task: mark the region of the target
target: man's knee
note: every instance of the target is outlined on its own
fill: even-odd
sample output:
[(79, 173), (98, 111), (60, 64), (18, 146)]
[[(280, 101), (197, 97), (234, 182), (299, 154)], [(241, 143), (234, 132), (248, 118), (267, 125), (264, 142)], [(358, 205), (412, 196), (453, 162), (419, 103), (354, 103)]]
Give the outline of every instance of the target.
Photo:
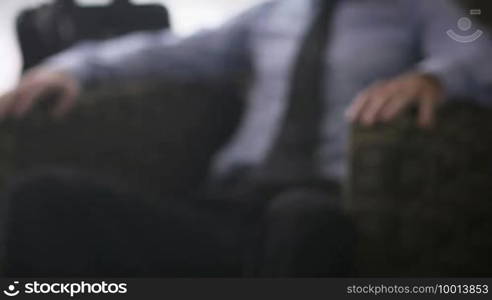
[(273, 199), (268, 208), (266, 221), (271, 257), (277, 256), (286, 251), (291, 251), (293, 256), (290, 262), (283, 262), (291, 265), (293, 269), (289, 275), (302, 276), (336, 276), (346, 274), (351, 270), (351, 258), (355, 240), (355, 232), (350, 220), (345, 214), (341, 207), (341, 200), (338, 195), (320, 191), (300, 189), (296, 189), (281, 194)]

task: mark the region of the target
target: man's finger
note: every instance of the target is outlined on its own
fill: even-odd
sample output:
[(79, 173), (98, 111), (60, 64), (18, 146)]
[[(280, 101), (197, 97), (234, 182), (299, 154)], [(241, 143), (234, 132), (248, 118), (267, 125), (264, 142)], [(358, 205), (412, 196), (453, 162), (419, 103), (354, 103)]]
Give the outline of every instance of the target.
[(4, 119), (9, 113), (15, 101), (16, 92), (17, 91), (13, 90), (0, 97), (0, 121)]
[(380, 114), (380, 120), (383, 122), (388, 122), (392, 121), (402, 113), (412, 103), (415, 98), (414, 94), (401, 92), (397, 95), (393, 96), (396, 98), (390, 101), (382, 110)]
[(395, 94), (397, 91), (397, 89), (390, 87), (378, 90), (373, 93), (370, 99), (363, 109), (361, 119), (360, 117), (362, 123), (367, 126), (370, 126), (379, 121), (380, 119), (381, 112), (386, 105), (391, 101), (395, 100)]
[(57, 118), (60, 118), (66, 115), (75, 106), (76, 100), (75, 102), (77, 95), (78, 97), (78, 91), (74, 89), (67, 89), (67, 90), (63, 92), (63, 93), (57, 101), (57, 104), (53, 111), (53, 116)]
[(369, 89), (362, 92), (357, 96), (348, 110), (347, 109), (346, 116), (350, 122), (355, 122), (359, 121), (359, 120), (364, 109), (364, 108), (370, 100), (371, 98), (371, 89)]
[(418, 123), (420, 127), (425, 128), (430, 128), (433, 126), (435, 119), (435, 109), (436, 107), (435, 102), (427, 98), (424, 98), (424, 99), (420, 101), (419, 110), (419, 114)]
[(41, 85), (25, 85), (19, 89), (18, 96), (12, 109), (15, 117), (20, 118), (30, 111), (36, 100), (40, 98), (44, 93), (46, 91), (46, 87)]
[(351, 122), (356, 123), (354, 122), (359, 122), (366, 105), (368, 104), (372, 97), (372, 95), (385, 86), (385, 82), (380, 81), (375, 83), (374, 83), (364, 90), (359, 93), (354, 99), (351, 105), (347, 110), (345, 114), (347, 119)]

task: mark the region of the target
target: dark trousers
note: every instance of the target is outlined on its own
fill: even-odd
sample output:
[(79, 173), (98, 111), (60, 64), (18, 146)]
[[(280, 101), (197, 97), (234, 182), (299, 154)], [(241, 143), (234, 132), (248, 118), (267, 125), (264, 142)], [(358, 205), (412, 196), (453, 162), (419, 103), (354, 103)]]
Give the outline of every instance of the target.
[(353, 231), (351, 225), (340, 210), (340, 194), (336, 185), (319, 186), (249, 187), (245, 188), (217, 187), (194, 196), (166, 198), (156, 202), (123, 191), (117, 187), (80, 173), (67, 171), (51, 171), (23, 177), (12, 185), (3, 202), (5, 214), (2, 235), (4, 250), (4, 271), (7, 276), (24, 277), (46, 276), (51, 277), (67, 276), (152, 277), (258, 277), (343, 276), (350, 272)]

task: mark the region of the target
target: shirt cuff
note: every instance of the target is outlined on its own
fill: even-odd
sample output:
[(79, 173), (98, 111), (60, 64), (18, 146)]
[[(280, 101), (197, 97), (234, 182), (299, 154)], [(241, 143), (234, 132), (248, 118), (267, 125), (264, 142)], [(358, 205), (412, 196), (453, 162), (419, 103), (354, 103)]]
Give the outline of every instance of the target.
[(473, 86), (473, 80), (468, 79), (467, 70), (458, 63), (451, 63), (445, 59), (431, 59), (433, 60), (428, 60), (421, 63), (417, 66), (416, 71), (422, 73), (434, 76), (439, 80), (443, 87), (446, 101), (451, 101), (459, 99), (474, 97), (476, 90)]
[(84, 52), (90, 48), (90, 45), (81, 45), (76, 48), (62, 52), (46, 59), (40, 66), (41, 68), (58, 72), (66, 73), (75, 78), (80, 84), (84, 88), (86, 88), (93, 85), (92, 80), (91, 69), (86, 59), (84, 59)]

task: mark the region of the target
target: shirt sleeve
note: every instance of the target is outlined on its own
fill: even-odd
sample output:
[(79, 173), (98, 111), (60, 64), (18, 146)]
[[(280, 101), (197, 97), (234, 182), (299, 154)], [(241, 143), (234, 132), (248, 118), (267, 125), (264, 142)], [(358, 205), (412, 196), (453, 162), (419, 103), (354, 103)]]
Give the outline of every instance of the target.
[(113, 82), (153, 79), (161, 79), (168, 76), (185, 80), (192, 80), (221, 81), (228, 82), (237, 78), (248, 70), (250, 54), (250, 36), (255, 25), (269, 10), (273, 3), (273, 1), (256, 6), (215, 30), (202, 31), (187, 38), (179, 38), (167, 31), (135, 34), (102, 42), (89, 42), (83, 43), (46, 60), (43, 67), (71, 73), (78, 78), (85, 87), (92, 87)]
[[(473, 19), (465, 9), (461, 9), (450, 0), (436, 0), (430, 1), (420, 0), (418, 10), (418, 23), (424, 59), (416, 68), (420, 71), (434, 75), (439, 78), (445, 88), (448, 99), (472, 99), (492, 105), (492, 39), (486, 29)], [(472, 27), (467, 30), (462, 30), (466, 24), (466, 20), (470, 20)], [(465, 24), (458, 26), (458, 22), (462, 17)]]

